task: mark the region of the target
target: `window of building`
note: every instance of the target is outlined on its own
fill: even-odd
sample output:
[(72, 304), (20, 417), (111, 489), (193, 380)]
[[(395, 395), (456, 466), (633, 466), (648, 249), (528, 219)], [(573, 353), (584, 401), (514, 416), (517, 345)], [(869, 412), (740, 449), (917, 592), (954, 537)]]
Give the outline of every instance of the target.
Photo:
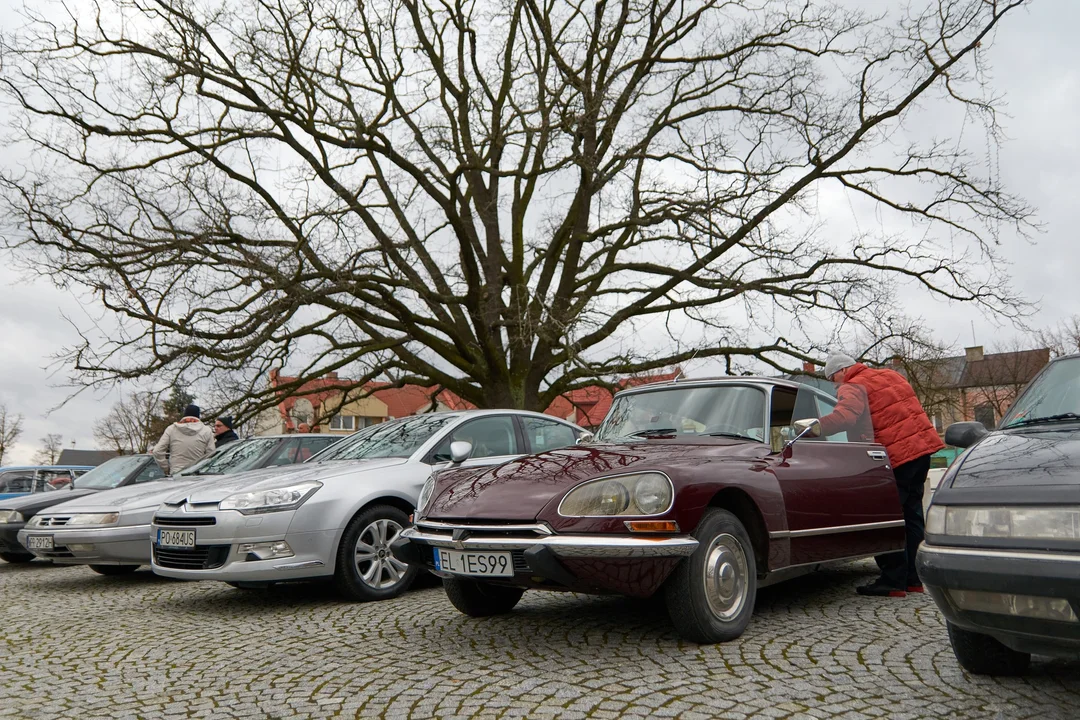
[(994, 410), (992, 405), (987, 404), (983, 404), (976, 407), (974, 413), (974, 418), (976, 422), (980, 422), (987, 428), (992, 428), (996, 426), (996, 419)]
[(340, 415), (332, 417), (330, 424), (330, 430), (349, 431), (356, 429), (356, 416)]

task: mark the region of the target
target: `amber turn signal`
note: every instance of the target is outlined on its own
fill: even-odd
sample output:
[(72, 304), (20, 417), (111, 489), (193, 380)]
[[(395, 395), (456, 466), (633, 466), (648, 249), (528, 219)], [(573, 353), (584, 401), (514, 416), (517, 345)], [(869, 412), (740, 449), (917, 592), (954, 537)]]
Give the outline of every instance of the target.
[(678, 524), (674, 521), (624, 521), (628, 531), (635, 532), (664, 533), (678, 533), (679, 529)]

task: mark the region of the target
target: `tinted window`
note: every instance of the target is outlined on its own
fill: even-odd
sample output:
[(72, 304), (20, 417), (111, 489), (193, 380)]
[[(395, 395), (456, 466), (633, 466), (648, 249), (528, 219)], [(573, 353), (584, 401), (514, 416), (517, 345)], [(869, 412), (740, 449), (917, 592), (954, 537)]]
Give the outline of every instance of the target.
[[(141, 465), (146, 462), (146, 456), (127, 456), (113, 458), (98, 466), (76, 479), (75, 484), (76, 488), (105, 489), (114, 488)], [(157, 467), (156, 462), (150, 462), (152, 466)]]
[(524, 417), (522, 421), (527, 441), (530, 446), (530, 452), (539, 453), (544, 451), (572, 445), (576, 443), (577, 436), (573, 429), (561, 423), (536, 418)]
[(490, 416), (469, 421), (454, 429), (438, 446), (433, 455), (435, 462), (450, 462), (450, 443), (457, 441), (471, 442), (473, 449), (469, 459), (519, 454), (518, 443), (511, 416)]

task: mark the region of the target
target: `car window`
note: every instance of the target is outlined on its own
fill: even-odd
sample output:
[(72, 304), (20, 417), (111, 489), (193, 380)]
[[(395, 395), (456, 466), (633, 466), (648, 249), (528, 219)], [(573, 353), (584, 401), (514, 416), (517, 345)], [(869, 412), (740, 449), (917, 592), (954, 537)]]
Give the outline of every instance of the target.
[(577, 435), (573, 429), (561, 423), (537, 418), (523, 417), (522, 421), (530, 452), (538, 453), (576, 444)]
[(134, 481), (137, 485), (139, 483), (150, 482), (161, 479), (166, 475), (156, 461), (152, 461), (137, 475)]
[(438, 414), (412, 416), (371, 426), (355, 433), (344, 440), (333, 444), (317, 456), (317, 461), (360, 460), (358, 459), (396, 457), (407, 458), (417, 451), (439, 431), (443, 426), (459, 417), (457, 414)]
[(330, 445), (337, 438), (328, 437), (313, 436), (300, 438), (299, 450), (296, 461), (299, 462), (305, 462), (313, 456)]
[(178, 475), (218, 475), (239, 472), (254, 467), (267, 453), (278, 445), (280, 438), (272, 437), (268, 438), (251, 438), (230, 443), (201, 464), (184, 470)]
[[(815, 394), (814, 399), (817, 406), (817, 417), (821, 417), (832, 413), (837, 403), (820, 395)], [(822, 438), (828, 442), (849, 442), (849, 437), (847, 430)]]
[[(75, 480), (75, 487), (81, 489), (111, 489), (116, 487), (142, 464), (146, 462), (146, 456), (124, 456), (110, 459)], [(157, 468), (156, 463), (150, 464)]]
[(35, 483), (35, 491), (50, 491), (68, 488), (72, 484), (73, 478), (71, 472), (66, 470), (39, 470)]
[(618, 442), (646, 436), (650, 431), (681, 435), (706, 435), (721, 434), (737, 436), (764, 442), (765, 404), (766, 394), (756, 387), (731, 384), (704, 387), (692, 386), (632, 393), (617, 396), (597, 433), (597, 440)]
[[(1036, 419), (1071, 414), (1080, 414), (1080, 357), (1054, 361), (1038, 375), (1005, 415), (1000, 424), (1004, 428), (1016, 423), (1029, 422)], [(983, 422), (988, 428), (994, 426), (993, 409), (989, 408), (989, 423)]]
[(283, 443), (273, 454), (267, 463), (265, 463), (265, 467), (271, 467), (289, 465), (297, 462), (297, 452), (300, 446), (300, 440), (296, 437)]
[(0, 492), (9, 493), (30, 493), (33, 487), (34, 470), (25, 470), (23, 471), (11, 471), (3, 473), (0, 477)]
[(432, 456), (434, 462), (447, 462), (451, 460), (450, 449), (451, 442), (466, 441), (471, 443), (473, 448), (470, 459), (518, 454), (518, 443), (511, 416), (489, 416), (471, 420), (457, 427), (440, 442)]

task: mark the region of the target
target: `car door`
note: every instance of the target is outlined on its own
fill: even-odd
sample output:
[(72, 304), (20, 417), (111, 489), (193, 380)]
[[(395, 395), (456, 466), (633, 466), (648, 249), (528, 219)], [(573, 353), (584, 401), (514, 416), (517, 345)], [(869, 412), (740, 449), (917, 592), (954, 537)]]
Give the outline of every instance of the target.
[[(897, 550), (903, 546), (903, 521), (897, 488), (884, 448), (877, 443), (849, 441), (848, 433), (843, 432), (824, 438), (805, 436), (790, 447), (790, 453), (777, 453), (773, 469), (784, 499), (788, 530), (777, 535), (790, 541), (791, 564), (799, 565)], [(797, 393), (789, 388), (774, 387), (771, 418), (773, 424), (828, 415), (833, 409), (837, 400), (804, 385)]]

